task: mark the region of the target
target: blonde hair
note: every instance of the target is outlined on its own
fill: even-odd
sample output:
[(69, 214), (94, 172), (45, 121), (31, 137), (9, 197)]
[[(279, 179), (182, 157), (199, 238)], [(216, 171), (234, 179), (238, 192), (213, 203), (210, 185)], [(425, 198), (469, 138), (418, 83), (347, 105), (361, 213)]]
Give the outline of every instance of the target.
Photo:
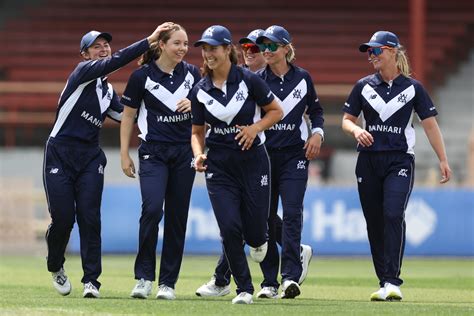
[[(230, 45), (231, 50), (229, 55), (229, 59), (231, 63), (237, 65), (238, 63), (238, 55), (237, 50), (234, 45), (230, 44)], [(203, 65), (201, 69), (202, 75), (203, 77), (207, 75), (213, 76), (212, 75), (212, 71), (207, 64), (206, 60), (204, 60)], [(220, 45), (225, 49), (229, 46), (229, 45)]]
[(396, 63), (397, 67), (401, 74), (406, 77), (411, 77), (411, 70), (408, 57), (406, 51), (404, 47), (400, 45), (396, 51), (396, 57), (395, 55)]
[(186, 32), (184, 28), (181, 25), (172, 23), (173, 24), (169, 30), (163, 31), (159, 34), (157, 41), (150, 44), (150, 46), (149, 50), (144, 53), (140, 58), (138, 62), (139, 65), (143, 65), (148, 63), (151, 61), (158, 59), (161, 55), (162, 51), (159, 45), (159, 44), (161, 40), (164, 44), (165, 43), (170, 39), (172, 34), (177, 31), (181, 30), (185, 32)]
[(287, 46), (289, 49), (289, 50), (285, 57), (287, 62), (287, 63), (291, 63), (295, 61), (296, 59), (296, 55), (294, 46), (290, 43), (291, 44), (287, 44)]

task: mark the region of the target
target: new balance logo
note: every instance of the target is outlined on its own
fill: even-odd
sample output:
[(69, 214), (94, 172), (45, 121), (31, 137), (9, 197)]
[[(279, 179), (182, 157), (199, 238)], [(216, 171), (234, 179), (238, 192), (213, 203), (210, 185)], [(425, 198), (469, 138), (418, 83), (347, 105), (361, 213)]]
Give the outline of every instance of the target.
[(53, 174), (57, 174), (59, 170), (58, 168), (51, 168), (50, 172), (48, 173)]
[(408, 177), (407, 174), (408, 169), (400, 169), (400, 172), (399, 170), (398, 176), (407, 177)]
[(205, 179), (211, 179), (213, 177), (213, 173), (206, 173), (205, 177), (207, 178)]
[(261, 180), (261, 186), (268, 186), (268, 175), (262, 175)]
[(98, 171), (99, 174), (104, 174), (104, 169), (103, 165), (99, 164)]

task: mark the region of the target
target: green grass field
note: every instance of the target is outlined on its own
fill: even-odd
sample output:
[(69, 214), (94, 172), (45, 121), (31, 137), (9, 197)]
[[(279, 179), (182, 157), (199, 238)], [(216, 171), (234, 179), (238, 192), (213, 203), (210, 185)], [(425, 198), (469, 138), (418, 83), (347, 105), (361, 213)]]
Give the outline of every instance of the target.
[[(313, 258), (308, 276), (301, 288), (302, 294), (294, 300), (269, 300), (255, 299), (252, 305), (232, 305), (231, 300), (235, 295), (235, 285), (232, 283), (232, 294), (225, 297), (206, 299), (196, 297), (194, 290), (210, 278), (217, 260), (216, 256), (202, 257), (188, 256), (184, 258), (179, 280), (176, 286), (177, 301), (163, 301), (152, 298), (145, 300), (129, 299), (129, 294), (135, 283), (133, 276), (134, 256), (104, 256), (101, 293), (101, 299), (82, 299), (82, 293), (80, 257), (68, 255), (65, 267), (73, 286), (73, 291), (69, 296), (63, 297), (56, 293), (52, 286), (50, 275), (46, 270), (44, 259), (39, 257), (19, 257), (1, 256), (0, 261), (0, 315), (130, 315), (135, 314), (188, 315), (299, 315), (474, 315), (474, 264), (473, 259), (405, 258), (402, 275), (405, 281), (403, 288), (404, 300), (400, 302), (368, 302), (369, 294), (377, 289), (377, 285), (370, 258)], [(258, 291), (262, 277), (258, 265), (250, 262), (255, 287)], [(156, 295), (156, 284), (152, 294)]]

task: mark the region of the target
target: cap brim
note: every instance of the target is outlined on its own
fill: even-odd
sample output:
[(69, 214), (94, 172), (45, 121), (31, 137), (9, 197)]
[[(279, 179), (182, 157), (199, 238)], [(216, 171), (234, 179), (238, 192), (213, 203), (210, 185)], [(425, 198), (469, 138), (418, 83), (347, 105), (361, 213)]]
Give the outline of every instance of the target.
[(210, 38), (208, 39), (202, 39), (194, 43), (194, 47), (198, 47), (204, 44), (209, 44), (207, 45), (215, 46), (224, 45), (225, 43), (220, 42)]
[(375, 42), (369, 42), (367, 43), (361, 44), (359, 47), (359, 51), (361, 52), (365, 52), (371, 47), (379, 47), (384, 46), (383, 44)]
[(262, 44), (265, 38), (275, 43), (283, 43), (279, 39), (271, 35), (264, 35), (266, 36), (261, 36), (256, 39), (256, 43), (258, 44)]
[(100, 37), (106, 38), (105, 39), (109, 42), (113, 41), (112, 40), (112, 36), (111, 34), (106, 32), (103, 32), (99, 34), (96, 38), (96, 39)]
[(249, 38), (245, 37), (243, 39), (242, 37), (239, 41), (239, 44), (243, 44), (248, 43), (255, 44), (257, 43)]
[(92, 40), (81, 48), (81, 52), (85, 50), (91, 46), (97, 39), (97, 38), (101, 37), (105, 39), (106, 40), (110, 43), (112, 40), (112, 36), (111, 34), (106, 32), (103, 32), (99, 34), (91, 39)]

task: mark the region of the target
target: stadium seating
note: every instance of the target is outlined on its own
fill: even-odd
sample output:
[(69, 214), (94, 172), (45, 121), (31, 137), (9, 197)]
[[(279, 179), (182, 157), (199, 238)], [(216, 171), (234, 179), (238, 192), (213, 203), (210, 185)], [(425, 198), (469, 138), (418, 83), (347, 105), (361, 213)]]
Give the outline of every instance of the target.
[[(79, 42), (82, 35), (91, 29), (107, 31), (113, 34), (112, 48), (116, 50), (148, 35), (162, 21), (176, 21), (187, 29), (190, 44), (197, 40), (204, 29), (211, 24), (224, 24), (232, 31), (235, 42), (254, 28), (264, 28), (273, 24), (284, 25), (293, 36), (298, 65), (310, 71), (320, 95), (324, 98), (327, 87), (331, 87), (331, 97), (344, 98), (355, 81), (361, 77), (371, 72), (371, 67), (357, 49), (358, 45), (369, 38), (374, 31), (384, 29), (395, 31), (410, 53), (409, 0), (401, 1), (362, 3), (350, 0), (335, 0), (328, 2), (304, 0), (294, 1), (290, 4), (285, 0), (260, 1), (246, 0), (219, 3), (209, 0), (194, 1), (116, 0), (45, 0), (28, 7), (22, 8), (19, 16), (5, 21), (0, 28), (0, 45), (7, 48), (0, 51), (0, 127), (6, 122), (4, 113), (14, 111), (55, 112), (58, 96), (67, 77), (80, 59)], [(463, 40), (472, 39), (474, 20), (474, 3), (469, 0), (459, 0), (454, 4), (441, 0), (427, 1), (426, 71), (429, 85), (438, 84), (457, 63), (458, 54), (454, 59), (451, 54), (464, 46)], [(132, 63), (110, 76), (110, 80), (120, 93), (136, 63)], [(201, 66), (200, 50), (191, 46), (186, 60)], [(37, 89), (30, 93), (29, 84), (54, 83), (56, 91)], [(23, 89), (10, 90), (3, 84), (8, 82), (21, 83)]]

